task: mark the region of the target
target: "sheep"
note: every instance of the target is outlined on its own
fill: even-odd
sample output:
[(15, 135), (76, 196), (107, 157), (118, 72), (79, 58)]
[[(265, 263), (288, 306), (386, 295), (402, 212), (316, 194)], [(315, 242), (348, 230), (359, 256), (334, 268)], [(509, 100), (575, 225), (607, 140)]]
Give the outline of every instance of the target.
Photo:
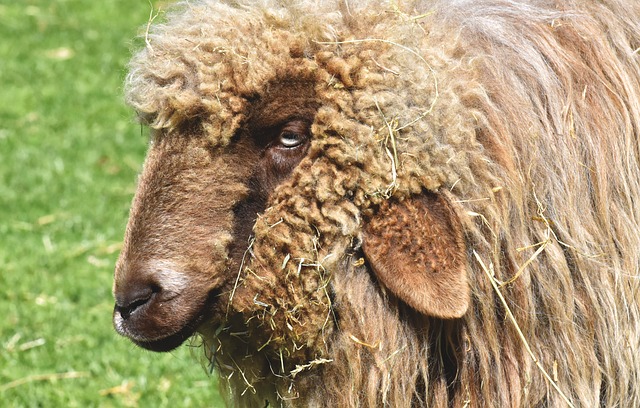
[(147, 31), (144, 46), (131, 60), (125, 96), (143, 123), (152, 129), (150, 146), (132, 206), (114, 281), (114, 327), (138, 345), (153, 351), (171, 351), (197, 333), (229, 403), (237, 406), (436, 407), (640, 407), (640, 166), (640, 2), (618, 0), (510, 0), (304, 1), (193, 0), (181, 3)]

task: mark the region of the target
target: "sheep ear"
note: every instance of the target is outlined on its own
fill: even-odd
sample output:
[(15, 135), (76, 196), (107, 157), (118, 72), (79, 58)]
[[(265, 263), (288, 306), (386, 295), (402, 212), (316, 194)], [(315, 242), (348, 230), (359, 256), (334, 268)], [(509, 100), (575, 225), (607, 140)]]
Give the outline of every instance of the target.
[(417, 311), (429, 316), (447, 319), (457, 318), (466, 314), (470, 301), (470, 290), (467, 278), (465, 249), (460, 221), (447, 199), (440, 194), (428, 192), (399, 202), (385, 202), (364, 228), (363, 241), (364, 254), (377, 277), (393, 294)]

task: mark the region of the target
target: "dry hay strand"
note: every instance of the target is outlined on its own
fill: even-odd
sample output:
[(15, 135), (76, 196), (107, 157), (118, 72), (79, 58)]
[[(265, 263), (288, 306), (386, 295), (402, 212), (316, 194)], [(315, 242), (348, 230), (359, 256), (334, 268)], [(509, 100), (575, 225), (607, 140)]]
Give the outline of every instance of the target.
[(487, 276), (493, 288), (500, 300), (510, 321), (513, 325), (523, 345), (537, 367), (553, 388), (555, 389), (570, 408), (576, 408), (563, 391), (559, 387), (556, 381), (551, 377), (533, 352), (526, 338), (522, 332), (518, 323), (510, 309), (507, 302), (500, 289), (498, 282), (495, 278), (495, 274), (493, 271), (493, 266), (491, 263), (488, 268), (478, 254), (475, 250), (473, 252), (474, 256)]

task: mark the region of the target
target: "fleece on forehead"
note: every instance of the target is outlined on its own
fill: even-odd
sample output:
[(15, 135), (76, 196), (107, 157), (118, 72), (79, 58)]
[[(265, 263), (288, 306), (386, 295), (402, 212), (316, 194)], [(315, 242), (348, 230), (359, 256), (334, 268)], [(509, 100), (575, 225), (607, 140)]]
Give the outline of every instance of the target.
[[(441, 53), (425, 53), (425, 18), (415, 19), (410, 15), (426, 11), (409, 5), (401, 10), (397, 4), (381, 5), (374, 1), (361, 3), (357, 21), (346, 17), (356, 9), (345, 9), (332, 1), (315, 4), (293, 2), (269, 9), (251, 8), (204, 1), (186, 3), (169, 17), (169, 23), (154, 26), (145, 39), (147, 46), (132, 59), (127, 84), (128, 101), (138, 112), (143, 122), (155, 128), (175, 128), (185, 121), (198, 120), (214, 145), (225, 145), (247, 118), (254, 102), (263, 100), (275, 82), (307, 80), (315, 84), (318, 98), (325, 109), (323, 114), (333, 122), (313, 128), (317, 138), (331, 133), (344, 137), (350, 153), (349, 162), (371, 162), (362, 151), (377, 147), (386, 162), (385, 169), (394, 179), (403, 171), (411, 176), (412, 192), (424, 186), (433, 190), (445, 182), (454, 183), (459, 177), (460, 161), (468, 159), (457, 149), (478, 150), (478, 145), (472, 143), (474, 120), (483, 120), (472, 112), (461, 118), (459, 95), (451, 92), (450, 84), (439, 84), (436, 71), (443, 63), (435, 57)], [(366, 193), (388, 194), (398, 186), (376, 186)], [(443, 160), (449, 169), (439, 168), (436, 173), (425, 171), (424, 167), (439, 166)], [(426, 158), (407, 156), (404, 152), (420, 151), (431, 156)], [(345, 132), (347, 128), (356, 126), (348, 120), (364, 127), (353, 134)], [(426, 144), (424, 149), (415, 149), (415, 144)], [(411, 140), (404, 137), (410, 134), (420, 136)], [(403, 137), (392, 141), (394, 132)]]
[[(214, 2), (185, 2), (168, 16), (169, 23), (155, 25), (145, 37), (146, 47), (132, 59), (126, 85), (127, 100), (138, 112), (143, 122), (155, 128), (175, 128), (184, 121), (196, 118), (201, 121), (213, 144), (226, 144), (245, 118), (249, 107), (246, 100), (259, 99), (275, 79), (304, 75), (315, 66), (309, 59), (293, 64), (291, 60), (303, 56), (309, 40), (308, 32), (318, 25), (304, 22), (310, 18), (292, 15), (292, 11), (282, 7), (281, 13), (272, 13)], [(298, 32), (285, 29), (293, 20), (310, 26)]]

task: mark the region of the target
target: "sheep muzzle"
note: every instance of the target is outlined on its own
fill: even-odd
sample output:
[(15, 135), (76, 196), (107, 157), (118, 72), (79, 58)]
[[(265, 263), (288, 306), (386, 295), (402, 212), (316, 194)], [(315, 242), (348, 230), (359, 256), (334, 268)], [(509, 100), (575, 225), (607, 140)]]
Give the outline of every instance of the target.
[(152, 142), (132, 207), (123, 249), (116, 266), (114, 289), (115, 305), (113, 318), (116, 330), (142, 347), (156, 351), (168, 351), (178, 346), (196, 331), (201, 324), (209, 318), (220, 303), (222, 289), (230, 279), (229, 247), (232, 240), (234, 209), (247, 195), (247, 188), (238, 178), (245, 176), (241, 171), (225, 171), (230, 165), (241, 159), (243, 147), (221, 152), (211, 146), (204, 138), (197, 135), (168, 134), (156, 137)]

